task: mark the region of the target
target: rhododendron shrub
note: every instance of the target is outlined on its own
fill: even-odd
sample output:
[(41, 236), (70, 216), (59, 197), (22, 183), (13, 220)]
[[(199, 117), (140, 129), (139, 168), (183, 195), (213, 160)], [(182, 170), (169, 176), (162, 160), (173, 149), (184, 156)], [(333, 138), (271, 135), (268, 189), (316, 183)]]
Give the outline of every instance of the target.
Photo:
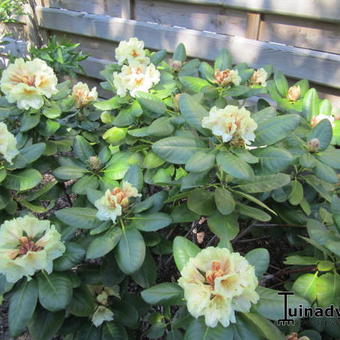
[(278, 294), (279, 290), (295, 291), (289, 298), (290, 308), (339, 306), (340, 199), (338, 195), (340, 160), (337, 117), (330, 101), (321, 98), (305, 79), (291, 84), (282, 73), (267, 64), (255, 69), (245, 63), (235, 64), (227, 50), (221, 49), (213, 63), (187, 58), (184, 45), (180, 44), (170, 57), (165, 50), (154, 52), (146, 49), (142, 41), (132, 38), (120, 43), (115, 52), (115, 60), (101, 72), (105, 80), (100, 86), (113, 95), (109, 99), (98, 98), (98, 91), (84, 82), (58, 82), (59, 76), (39, 58), (18, 59), (3, 71), (1, 80), (0, 119), (0, 293), (9, 305), (8, 322), (11, 335), (15, 338), (28, 330), (33, 340), (48, 340), (57, 335), (69, 340), (100, 339), (286, 339), (330, 339), (340, 337), (337, 319), (322, 319), (322, 326), (313, 319), (296, 320), (295, 329), (279, 326), (276, 322), (284, 317), (284, 298)]

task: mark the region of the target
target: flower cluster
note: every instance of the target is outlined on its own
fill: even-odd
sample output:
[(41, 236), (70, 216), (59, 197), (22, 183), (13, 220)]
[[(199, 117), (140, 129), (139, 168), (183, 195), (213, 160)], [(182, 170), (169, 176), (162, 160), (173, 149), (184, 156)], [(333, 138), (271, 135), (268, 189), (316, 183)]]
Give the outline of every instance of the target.
[(9, 65), (7, 69), (3, 72), (0, 84), (1, 90), (6, 96), (8, 102), (17, 104), (18, 108), (26, 110), (30, 108), (38, 109), (42, 107), (44, 103), (44, 96), (49, 98), (58, 91), (56, 87), (57, 83), (57, 78), (52, 68), (47, 65), (45, 61), (37, 58), (33, 60), (25, 62), (22, 58), (18, 58), (14, 63)]
[(73, 86), (72, 92), (72, 96), (75, 101), (76, 106), (77, 108), (81, 108), (87, 105), (92, 102), (97, 100), (98, 96), (97, 92), (96, 87), (92, 88), (90, 92), (90, 90), (87, 84), (86, 84), (82, 82), (79, 82)]
[(211, 129), (214, 135), (222, 137), (223, 142), (226, 143), (232, 141), (235, 145), (239, 145), (240, 143), (244, 143), (248, 145), (255, 140), (255, 136), (254, 131), (256, 130), (257, 126), (256, 122), (251, 118), (250, 112), (243, 107), (239, 108), (236, 106), (231, 105), (227, 105), (225, 108), (221, 109), (214, 107), (209, 111), (209, 116), (203, 118), (202, 123), (202, 127), (206, 128)]
[(117, 187), (112, 190), (108, 189), (102, 197), (95, 202), (95, 206), (98, 210), (96, 215), (98, 219), (106, 221), (111, 219), (114, 224), (117, 217), (122, 215), (123, 209), (128, 206), (129, 202), (129, 198), (141, 196), (136, 188), (134, 188), (131, 184), (127, 182), (123, 182), (121, 188)]
[(47, 220), (40, 220), (32, 216), (26, 215), (25, 217), (21, 217), (4, 222), (0, 227), (0, 273), (6, 276), (7, 282), (15, 282), (26, 276), (27, 277), (33, 276), (36, 271), (43, 270), (51, 274), (53, 267), (53, 260), (61, 256), (65, 251), (65, 246), (61, 241), (61, 236), (54, 226)]
[(114, 78), (114, 85), (116, 88), (118, 96), (125, 96), (128, 92), (133, 97), (135, 97), (138, 91), (147, 92), (156, 84), (160, 81), (160, 74), (154, 64), (150, 63), (150, 59), (145, 56), (144, 43), (132, 37), (129, 41), (122, 41), (116, 51), (116, 58), (119, 64), (122, 64), (127, 61), (128, 65), (123, 65), (120, 73), (114, 72), (113, 76)]
[(219, 248), (209, 247), (204, 249), (197, 255), (189, 260), (182, 270), (180, 279), (178, 281), (179, 285), (184, 289), (184, 296), (187, 302), (188, 311), (196, 318), (203, 316), (205, 317), (205, 322), (208, 327), (216, 327), (219, 322), (225, 327), (228, 327), (230, 323), (236, 323), (235, 312), (249, 312), (252, 303), (255, 304), (259, 300), (259, 296), (255, 290), (258, 284), (258, 281), (255, 275), (254, 267), (249, 264), (246, 259), (238, 253), (231, 253), (227, 248)]
[(241, 78), (237, 70), (231, 70), (227, 69), (222, 71), (220, 70), (216, 70), (214, 76), (215, 80), (219, 85), (224, 87), (233, 84), (237, 86), (240, 85), (241, 81)]
[(300, 86), (296, 85), (292, 86), (288, 89), (287, 98), (291, 101), (295, 102), (296, 101), (299, 99), (301, 95), (301, 91)]
[(5, 123), (0, 122), (0, 156), (2, 156), (7, 162), (12, 163), (12, 160), (20, 153), (17, 149), (17, 142), (14, 136), (8, 131), (7, 126)]
[(114, 315), (112, 311), (107, 307), (109, 304), (109, 298), (116, 295), (115, 291), (113, 289), (106, 287), (94, 286), (96, 287), (91, 287), (92, 292), (96, 297), (96, 301), (97, 305), (95, 311), (92, 316), (91, 320), (93, 324), (97, 327), (99, 327), (103, 322), (107, 321), (111, 321), (114, 319)]
[(253, 85), (260, 85), (264, 87), (267, 85), (266, 81), (268, 78), (268, 74), (265, 69), (261, 68), (255, 71), (254, 71), (250, 79), (250, 84)]

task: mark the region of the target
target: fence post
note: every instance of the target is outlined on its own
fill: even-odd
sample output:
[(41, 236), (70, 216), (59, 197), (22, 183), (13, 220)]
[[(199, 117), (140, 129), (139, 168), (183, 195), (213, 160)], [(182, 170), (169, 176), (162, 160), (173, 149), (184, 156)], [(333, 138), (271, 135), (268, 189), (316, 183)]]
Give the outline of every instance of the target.
[(257, 13), (247, 13), (247, 21), (246, 38), (257, 40), (258, 40), (260, 28), (261, 20), (261, 14)]
[(132, 6), (133, 8), (132, 0), (120, 0), (121, 12), (121, 18), (126, 19), (132, 19)]

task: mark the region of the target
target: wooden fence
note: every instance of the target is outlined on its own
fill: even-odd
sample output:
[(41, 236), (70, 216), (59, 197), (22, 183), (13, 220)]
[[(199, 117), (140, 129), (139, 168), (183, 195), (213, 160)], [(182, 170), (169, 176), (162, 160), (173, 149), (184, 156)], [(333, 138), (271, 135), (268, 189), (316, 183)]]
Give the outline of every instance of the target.
[[(114, 57), (114, 48), (119, 41), (134, 36), (145, 41), (146, 48), (154, 49), (166, 48), (171, 53), (179, 42), (184, 43), (190, 56), (213, 60), (221, 48), (226, 47), (230, 50), (236, 62), (246, 62), (255, 67), (271, 63), (291, 78), (306, 78), (314, 84), (339, 107), (340, 103), (340, 6), (338, 0), (38, 0), (34, 15), (35, 22), (43, 35), (50, 34), (65, 35), (75, 41), (80, 42), (83, 50), (92, 56), (83, 64), (89, 77), (100, 78), (99, 72), (105, 64), (112, 62)], [(18, 35), (25, 38), (27, 34), (21, 32), (17, 24)], [(26, 32), (31, 32), (35, 28), (31, 21), (30, 28)]]

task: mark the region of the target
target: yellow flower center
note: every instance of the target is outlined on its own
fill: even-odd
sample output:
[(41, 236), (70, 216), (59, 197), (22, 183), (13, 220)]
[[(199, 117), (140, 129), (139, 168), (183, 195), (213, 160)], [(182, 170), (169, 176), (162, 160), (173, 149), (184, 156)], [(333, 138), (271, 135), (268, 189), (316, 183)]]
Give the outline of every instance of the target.
[(134, 57), (134, 58), (139, 56), (140, 55), (134, 48), (131, 52), (131, 56)]
[(227, 272), (226, 268), (222, 268), (222, 267), (221, 263), (217, 261), (213, 261), (212, 264), (212, 269), (208, 271), (207, 271), (205, 276), (206, 282), (214, 288), (216, 278), (224, 276)]
[(14, 83), (22, 83), (26, 84), (30, 86), (34, 86), (35, 84), (35, 76), (33, 75), (29, 75), (25, 74), (21, 75), (17, 74), (15, 74), (11, 76), (10, 81)]
[(39, 246), (36, 245), (36, 243), (27, 237), (25, 236), (19, 238), (19, 248), (14, 252), (13, 253), (11, 257), (13, 260), (28, 253), (29, 252), (37, 252), (44, 249), (43, 247)]

